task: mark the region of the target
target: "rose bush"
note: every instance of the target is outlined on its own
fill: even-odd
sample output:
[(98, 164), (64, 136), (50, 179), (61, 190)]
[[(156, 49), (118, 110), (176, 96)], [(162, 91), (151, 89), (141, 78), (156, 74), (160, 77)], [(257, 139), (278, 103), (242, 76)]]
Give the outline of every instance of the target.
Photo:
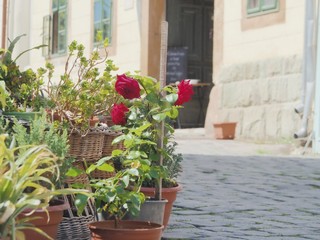
[[(161, 88), (159, 82), (150, 77), (145, 77), (137, 75), (130, 76), (122, 75), (118, 76), (115, 88), (119, 95), (117, 98), (119, 104), (114, 104), (112, 111), (112, 119), (114, 123), (123, 126), (116, 128), (124, 133), (124, 134), (115, 139), (114, 143), (123, 141), (126, 150), (116, 150), (115, 156), (122, 156), (122, 162), (124, 167), (139, 166), (140, 173), (146, 181), (157, 180), (167, 177), (166, 165), (159, 166), (159, 161), (161, 157), (165, 160), (172, 160), (175, 156), (172, 147), (174, 129), (173, 124), (177, 118), (182, 104), (190, 100), (193, 94), (192, 85), (187, 81), (183, 80), (177, 85), (169, 85)], [(135, 86), (138, 82), (139, 87)], [(131, 96), (137, 96), (132, 99)], [(164, 127), (162, 131), (162, 122)], [(120, 82), (121, 88), (118, 87)], [(139, 88), (139, 95), (137, 93)]]

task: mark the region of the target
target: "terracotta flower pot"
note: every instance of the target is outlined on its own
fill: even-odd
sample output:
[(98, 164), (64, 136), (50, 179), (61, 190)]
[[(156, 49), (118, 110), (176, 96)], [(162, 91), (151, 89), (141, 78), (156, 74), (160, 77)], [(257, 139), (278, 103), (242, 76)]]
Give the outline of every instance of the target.
[[(165, 206), (163, 222), (164, 228), (166, 228), (168, 224), (174, 201), (175, 201), (177, 196), (177, 192), (181, 190), (182, 189), (181, 185), (178, 185), (178, 186), (170, 188), (162, 188), (162, 198), (168, 200), (168, 201)], [(142, 187), (140, 191), (141, 192), (150, 197), (155, 197), (155, 188), (146, 187)]]
[[(25, 211), (21, 213), (21, 216), (26, 217), (33, 217), (38, 218), (30, 221), (35, 227), (39, 228), (46, 233), (51, 237), (54, 239), (56, 239), (57, 232), (59, 223), (62, 221), (63, 215), (63, 211), (69, 207), (69, 204), (65, 202), (61, 201), (60, 205), (48, 206), (47, 210), (50, 217), (49, 221), (48, 218), (47, 214), (44, 210), (40, 209), (36, 210), (32, 215), (28, 216), (27, 215), (29, 211)], [(24, 230), (24, 235), (25, 233), (26, 240), (47, 240), (47, 238), (33, 230)]]
[(215, 138), (218, 139), (234, 139), (235, 135), (236, 124), (238, 123), (234, 122), (223, 122), (221, 123), (214, 123), (213, 125), (215, 134)]
[(148, 222), (134, 221), (120, 221), (117, 228), (115, 228), (115, 224), (114, 220), (109, 220), (105, 221), (94, 222), (89, 224), (89, 228), (91, 232), (92, 240), (151, 240), (160, 240), (162, 234), (163, 226), (158, 224)]

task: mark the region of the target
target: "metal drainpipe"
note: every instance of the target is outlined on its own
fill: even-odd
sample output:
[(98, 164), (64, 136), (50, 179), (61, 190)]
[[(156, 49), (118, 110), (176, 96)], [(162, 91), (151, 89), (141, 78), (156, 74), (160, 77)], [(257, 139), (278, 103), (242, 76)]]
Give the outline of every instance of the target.
[(2, 39), (1, 48), (5, 49), (6, 47), (7, 31), (7, 20), (8, 4), (7, 0), (3, 0), (2, 18)]
[(314, 10), (314, 0), (306, 0), (305, 23), (304, 53), (303, 76), (302, 75), (303, 81), (303, 92), (302, 96), (304, 101), (303, 105), (299, 107), (299, 106), (294, 110), (297, 112), (303, 112), (302, 120), (301, 123), (301, 127), (298, 131), (293, 134), (295, 138), (307, 137), (307, 131), (308, 119), (313, 98), (314, 93), (315, 71), (315, 65), (314, 46), (313, 42), (315, 17)]
[(314, 136), (312, 146), (314, 154), (315, 153), (320, 153), (320, 19), (319, 15), (320, 11), (320, 4), (318, 1), (317, 22), (316, 28), (317, 30), (317, 37), (316, 39), (317, 43), (316, 58), (316, 74), (315, 93), (314, 114), (313, 130), (313, 134)]

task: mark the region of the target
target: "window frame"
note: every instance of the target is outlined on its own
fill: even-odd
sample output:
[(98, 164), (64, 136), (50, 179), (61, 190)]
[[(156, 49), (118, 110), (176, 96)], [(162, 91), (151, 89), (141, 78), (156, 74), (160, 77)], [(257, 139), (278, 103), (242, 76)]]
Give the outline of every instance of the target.
[[(114, 10), (114, 5), (115, 5), (113, 0), (94, 0), (93, 3), (93, 31), (92, 35), (93, 41), (93, 46), (96, 47), (100, 45), (102, 43), (97, 41), (96, 40), (96, 35), (95, 37), (96, 31), (96, 25), (99, 24), (100, 26), (99, 30), (97, 31), (103, 31), (103, 39), (107, 37), (109, 41), (109, 45), (112, 45), (113, 40), (114, 42), (114, 38), (113, 34), (114, 34), (113, 28), (113, 24), (114, 18), (113, 20)], [(97, 21), (95, 21), (95, 14), (96, 14), (95, 10), (95, 6), (96, 2), (100, 2), (102, 7), (101, 8), (101, 13), (100, 11), (101, 18)], [(109, 5), (110, 11), (109, 10), (110, 14), (108, 17), (103, 16), (103, 9), (104, 1), (110, 1), (107, 3), (106, 4)], [(103, 30), (104, 23), (109, 25), (108, 33), (105, 34), (105, 32)], [(109, 33), (109, 37), (108, 35)]]
[[(50, 43), (49, 55), (54, 57), (63, 55), (67, 53), (67, 49), (68, 27), (68, 1), (64, 0), (64, 5), (60, 6), (62, 0), (53, 0), (51, 6), (51, 16), (50, 37)], [(65, 14), (65, 24), (64, 28), (61, 28), (61, 23), (59, 17), (63, 14)], [(60, 48), (61, 41), (60, 37), (64, 34), (64, 41), (63, 46), (64, 47)], [(55, 30), (55, 17), (57, 18), (56, 20), (57, 30)], [(57, 6), (54, 6), (55, 1), (57, 4)], [(57, 36), (54, 36), (56, 32)], [(53, 45), (56, 44), (56, 46)], [(57, 14), (56, 16), (54, 15)]]
[(278, 9), (278, 11), (268, 12), (268, 14), (261, 14), (253, 16), (248, 16), (247, 13), (247, 0), (242, 0), (242, 10), (241, 27), (241, 31), (246, 31), (261, 28), (270, 26), (284, 23), (286, 20), (286, 0), (278, 0), (279, 4)]
[(257, 0), (258, 2), (258, 6), (254, 8), (249, 8), (249, 4), (251, 0), (246, 0), (246, 11), (247, 17), (254, 17), (266, 14), (277, 12), (279, 11), (279, 4), (280, 6), (279, 0), (274, 0), (274, 4), (272, 5), (265, 4), (265, 0)]

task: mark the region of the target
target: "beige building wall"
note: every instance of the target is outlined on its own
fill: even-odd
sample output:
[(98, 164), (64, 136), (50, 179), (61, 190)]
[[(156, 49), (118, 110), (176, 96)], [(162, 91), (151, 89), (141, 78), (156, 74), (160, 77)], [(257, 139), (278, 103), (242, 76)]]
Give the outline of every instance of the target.
[(213, 128), (212, 123), (225, 121), (238, 122), (236, 133), (236, 138), (264, 141), (285, 139), (292, 138), (293, 134), (298, 128), (300, 121), (299, 117), (294, 111), (294, 107), (300, 99), (301, 89), (302, 56), (304, 33), (304, 1), (286, 0), (280, 0), (280, 11), (247, 19), (245, 11), (245, 1), (215, 0), (214, 24), (214, 80), (215, 86), (211, 93), (205, 127), (208, 135), (213, 135)]
[[(135, 0), (115, 0), (113, 8), (112, 42), (108, 50), (108, 55), (120, 69), (117, 73), (139, 70), (141, 69), (141, 15), (139, 1)], [(43, 17), (51, 13), (51, 0), (25, 0), (23, 1), (10, 1), (9, 20), (9, 36), (11, 39), (20, 34), (27, 33), (27, 37), (22, 38), (15, 50), (16, 54), (22, 51), (22, 49), (27, 49), (42, 44), (43, 22)], [(80, 1), (76, 0), (70, 0), (68, 7), (68, 23), (67, 40), (68, 44), (75, 39), (86, 47), (86, 53), (89, 54), (93, 49), (93, 0)], [(43, 66), (46, 60), (50, 61), (55, 65), (57, 74), (62, 73), (67, 55), (55, 56), (45, 59), (42, 55), (42, 51), (35, 50), (29, 53), (19, 61), (21, 68), (28, 66), (35, 68)], [(23, 21), (26, 24), (19, 24)], [(102, 63), (101, 70), (104, 67)]]

